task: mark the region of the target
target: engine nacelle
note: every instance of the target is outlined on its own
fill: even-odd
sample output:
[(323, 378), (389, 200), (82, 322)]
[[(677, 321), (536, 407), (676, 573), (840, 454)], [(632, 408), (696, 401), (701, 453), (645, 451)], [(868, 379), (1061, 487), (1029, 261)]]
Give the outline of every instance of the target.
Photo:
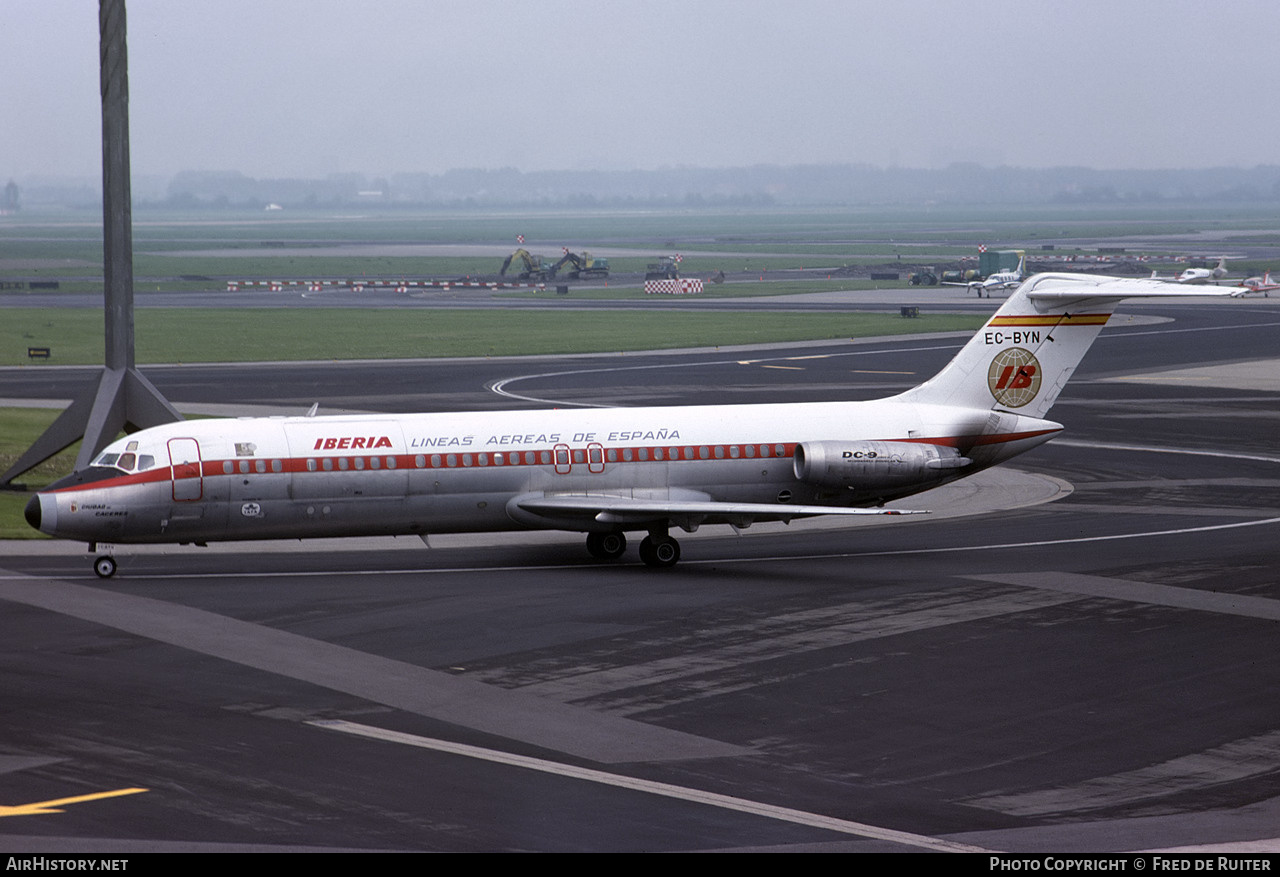
[(848, 489), (860, 493), (886, 491), (890, 492), (944, 480), (954, 475), (954, 471), (972, 463), (955, 448), (924, 443), (889, 441), (857, 441), (851, 442), (821, 441), (800, 443), (796, 448), (793, 461), (795, 477), (799, 480), (824, 487)]

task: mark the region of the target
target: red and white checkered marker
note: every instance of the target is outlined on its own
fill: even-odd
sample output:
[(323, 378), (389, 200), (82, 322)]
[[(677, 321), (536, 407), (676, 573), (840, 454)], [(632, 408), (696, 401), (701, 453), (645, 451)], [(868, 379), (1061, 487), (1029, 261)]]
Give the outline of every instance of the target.
[(568, 247), (567, 246), (563, 246), (562, 248), (563, 254), (567, 256), (570, 252)]
[(522, 233), (517, 236), (517, 240), (520, 245), (522, 245), (525, 243), (525, 239)]
[(676, 254), (674, 258), (674, 262), (678, 264), (682, 262), (682, 255), (678, 254)]
[(985, 244), (980, 244), (978, 248), (979, 253), (984, 253), (988, 250)]

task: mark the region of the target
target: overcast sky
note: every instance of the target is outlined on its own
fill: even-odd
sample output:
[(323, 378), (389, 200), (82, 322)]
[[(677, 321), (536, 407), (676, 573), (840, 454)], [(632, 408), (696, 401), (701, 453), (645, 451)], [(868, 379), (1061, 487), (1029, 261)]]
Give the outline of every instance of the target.
[[(193, 170), (237, 170), (254, 177), (312, 177), (353, 170), (373, 175), (458, 168), (603, 169), (853, 162), (906, 167), (941, 167), (958, 160), (1029, 167), (1170, 168), (1280, 164), (1280, 3), (1275, 0), (970, 0), (963, 2), (912, 0), (594, 0), (128, 0), (131, 149), (134, 176)], [(97, 0), (0, 0), (0, 179), (62, 174), (100, 177)]]

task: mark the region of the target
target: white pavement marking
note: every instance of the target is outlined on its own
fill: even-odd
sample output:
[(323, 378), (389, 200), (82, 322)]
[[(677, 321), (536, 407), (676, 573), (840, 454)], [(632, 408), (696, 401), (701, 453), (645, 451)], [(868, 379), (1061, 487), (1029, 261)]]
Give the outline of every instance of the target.
[(665, 783), (646, 780), (463, 744), (387, 730), (371, 726), (339, 720), (318, 720), (307, 723), (316, 727), (538, 771), (546, 773), (735, 811), (831, 831), (888, 841), (939, 852), (987, 852), (983, 848), (767, 804)]
[(1134, 539), (1218, 531), (1280, 523), (1280, 517), (1271, 517), (1263, 519), (1233, 523), (1132, 533), (1021, 542), (955, 546), (951, 547), (798, 555), (761, 556), (746, 558), (723, 558), (711, 560), (683, 560), (681, 564), (706, 564), (757, 563), (775, 561), (854, 559), (865, 557), (882, 557), (953, 553), (957, 552), (1002, 550)]
[(398, 709), (602, 763), (742, 756), (751, 752), (748, 748), (497, 688), (446, 673), (178, 604), (31, 576), (0, 575), (0, 598), (125, 631), (148, 639), (358, 697)]
[(1052, 445), (1088, 448), (1195, 456), (1200, 456), (1275, 463), (1280, 463), (1280, 457), (1198, 449), (1140, 445), (1110, 442), (1101, 442), (1061, 438), (1053, 439)]
[[(519, 400), (551, 405), (608, 408), (617, 406), (606, 403), (587, 403), (518, 394), (507, 389), (510, 384), (521, 381), (589, 374), (602, 374), (627, 371), (673, 369), (687, 370), (693, 367), (701, 367), (751, 363), (755, 364), (773, 361), (783, 361), (799, 358), (792, 356), (774, 356), (761, 359), (749, 360), (728, 359), (694, 363), (684, 361), (671, 363), (649, 363), (638, 365), (593, 368), (512, 376), (489, 383), (488, 389), (500, 395)], [(824, 355), (820, 358), (837, 358), (853, 356), (870, 356), (894, 353), (929, 351), (943, 349), (956, 349), (961, 345), (952, 343), (939, 345), (892, 348), (888, 349), (841, 351)], [(945, 338), (948, 333), (939, 333), (938, 338)], [(879, 342), (884, 338), (867, 340)], [(966, 338), (970, 333), (963, 333)]]

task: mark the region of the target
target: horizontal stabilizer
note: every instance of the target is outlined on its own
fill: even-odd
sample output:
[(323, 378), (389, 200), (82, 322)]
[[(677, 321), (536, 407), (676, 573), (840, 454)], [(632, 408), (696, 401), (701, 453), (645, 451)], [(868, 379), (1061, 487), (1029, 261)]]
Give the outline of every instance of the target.
[(1074, 302), (1085, 304), (1120, 301), (1125, 299), (1158, 298), (1235, 297), (1239, 295), (1239, 290), (1201, 287), (1193, 290), (1177, 283), (1151, 278), (1115, 278), (1065, 274), (1044, 274), (1034, 277), (1024, 288), (1028, 299), (1035, 303), (1053, 307), (1062, 307)]

